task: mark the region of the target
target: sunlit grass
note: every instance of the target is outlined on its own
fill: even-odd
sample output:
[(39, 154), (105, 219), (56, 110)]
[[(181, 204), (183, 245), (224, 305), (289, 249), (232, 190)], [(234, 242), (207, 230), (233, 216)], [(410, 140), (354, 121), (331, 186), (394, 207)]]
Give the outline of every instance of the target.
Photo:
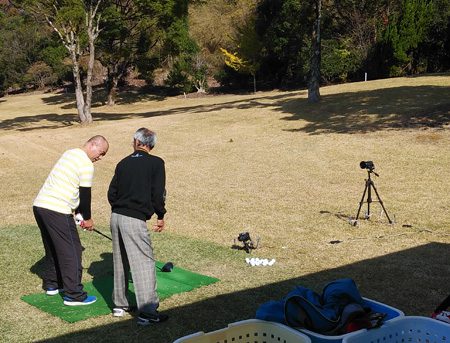
[[(137, 103), (93, 107), (95, 123), (87, 128), (77, 124), (70, 97), (53, 94), (31, 94), (0, 99), (1, 217), (1, 312), (9, 314), (0, 327), (0, 334), (8, 341), (33, 341), (62, 336), (61, 341), (124, 341), (169, 342), (190, 332), (224, 327), (230, 321), (251, 317), (261, 301), (280, 298), (288, 288), (300, 280), (318, 289), (330, 278), (352, 275), (364, 290), (364, 295), (396, 306), (410, 314), (427, 315), (448, 292), (445, 281), (445, 261), (450, 261), (450, 249), (428, 257), (409, 255), (403, 266), (389, 265), (384, 257), (424, 248), (432, 244), (450, 244), (450, 131), (450, 75), (415, 77), (325, 87), (321, 89), (322, 101), (316, 105), (307, 104), (305, 91), (211, 96), (200, 98), (143, 98)], [(219, 278), (221, 282), (164, 300), (160, 309), (170, 312), (171, 322), (159, 328), (139, 329), (129, 318), (122, 321), (106, 316), (72, 324), (62, 322), (20, 301), (20, 295), (40, 291), (40, 280), (30, 269), (42, 256), (43, 250), (31, 210), (33, 200), (54, 163), (64, 150), (78, 146), (93, 134), (103, 134), (110, 142), (110, 150), (104, 159), (97, 163), (93, 191), (93, 217), (98, 229), (108, 234), (109, 208), (105, 194), (117, 162), (131, 151), (132, 133), (144, 125), (158, 132), (158, 144), (153, 152), (166, 160), (167, 178), (167, 232), (154, 236), (156, 254), (159, 260), (172, 261), (184, 268)], [(388, 225), (378, 204), (373, 203), (370, 221), (361, 220), (358, 227), (351, 226), (347, 220), (356, 215), (367, 175), (359, 166), (360, 160), (373, 160), (380, 177), (374, 177), (375, 184), (390, 216), (395, 219), (395, 226)], [(261, 247), (251, 255), (278, 260), (272, 268), (251, 268), (245, 265), (245, 252), (230, 249), (234, 238), (244, 230), (261, 239)], [(81, 232), (85, 268), (102, 258), (101, 253), (111, 252), (110, 242), (98, 235)], [(389, 268), (402, 272), (384, 288), (369, 286), (383, 281)], [(366, 261), (378, 261), (369, 269), (352, 267)], [(224, 295), (240, 303), (225, 303)], [(91, 280), (86, 271), (84, 280)]]

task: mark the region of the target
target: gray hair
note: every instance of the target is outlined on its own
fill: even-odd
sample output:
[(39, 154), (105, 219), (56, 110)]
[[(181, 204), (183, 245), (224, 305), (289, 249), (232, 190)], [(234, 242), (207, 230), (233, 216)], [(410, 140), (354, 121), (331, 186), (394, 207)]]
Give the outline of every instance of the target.
[(148, 147), (152, 150), (156, 144), (156, 133), (146, 128), (141, 128), (136, 131), (134, 135), (134, 139), (143, 145)]

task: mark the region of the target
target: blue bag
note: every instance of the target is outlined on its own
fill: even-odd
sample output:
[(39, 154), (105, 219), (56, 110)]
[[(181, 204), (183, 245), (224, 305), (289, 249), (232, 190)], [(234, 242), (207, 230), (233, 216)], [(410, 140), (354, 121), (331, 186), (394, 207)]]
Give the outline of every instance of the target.
[[(356, 313), (360, 314), (364, 312), (363, 305), (363, 300), (353, 280), (348, 278), (336, 280), (326, 285), (321, 296), (315, 292), (305, 287), (299, 286), (292, 291), (281, 301), (270, 301), (261, 305), (256, 312), (256, 318), (265, 320), (278, 322), (293, 327), (298, 327), (321, 333), (332, 333), (339, 329), (343, 324), (343, 319), (347, 319)], [(341, 315), (345, 312), (345, 318)]]

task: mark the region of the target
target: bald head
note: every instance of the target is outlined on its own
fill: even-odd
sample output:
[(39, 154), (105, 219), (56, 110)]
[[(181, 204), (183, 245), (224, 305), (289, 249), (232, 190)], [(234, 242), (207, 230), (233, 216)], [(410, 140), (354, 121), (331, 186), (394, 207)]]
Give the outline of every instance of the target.
[(99, 160), (104, 156), (105, 156), (109, 148), (109, 144), (105, 137), (104, 137), (100, 135), (97, 135), (92, 137), (84, 144), (83, 149), (86, 153), (92, 162), (95, 162)]

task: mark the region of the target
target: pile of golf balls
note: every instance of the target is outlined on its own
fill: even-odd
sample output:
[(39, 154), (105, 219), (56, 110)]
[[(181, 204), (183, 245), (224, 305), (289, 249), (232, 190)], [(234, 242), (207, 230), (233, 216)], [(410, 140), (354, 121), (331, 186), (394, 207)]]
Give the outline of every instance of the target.
[(252, 266), (272, 266), (276, 261), (275, 259), (271, 259), (270, 262), (268, 259), (250, 258), (246, 258), (245, 261)]

